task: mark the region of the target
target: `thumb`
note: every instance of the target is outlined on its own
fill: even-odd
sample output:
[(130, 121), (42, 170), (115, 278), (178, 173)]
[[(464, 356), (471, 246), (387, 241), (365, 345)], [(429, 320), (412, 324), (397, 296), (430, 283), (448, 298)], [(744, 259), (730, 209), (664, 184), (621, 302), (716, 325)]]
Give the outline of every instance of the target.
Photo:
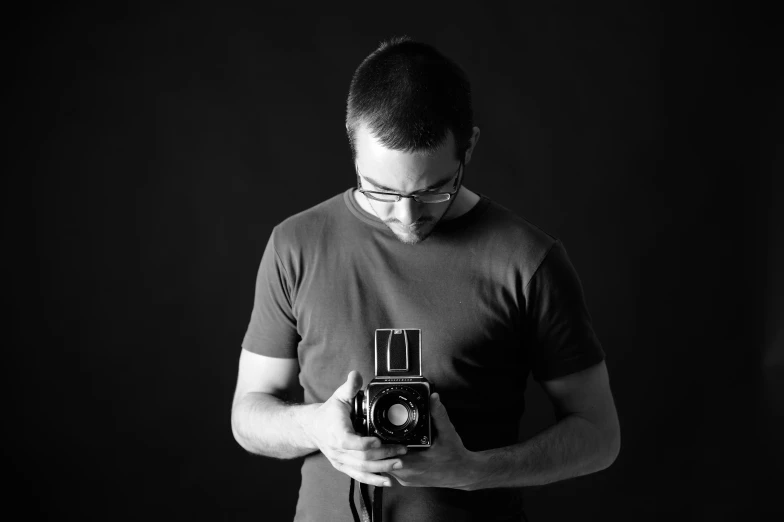
[(437, 393), (433, 393), (430, 398), (431, 417), (433, 422), (433, 426), (436, 436), (436, 444), (439, 444), (438, 439), (445, 441), (450, 440), (459, 440), (462, 445), (462, 441), (450, 419), (446, 409)]
[(361, 389), (363, 381), (361, 375), (356, 371), (351, 370), (348, 375), (347, 379), (341, 386), (337, 388), (333, 394), (334, 398), (343, 402), (350, 404), (359, 390)]
[(430, 404), (431, 414), (441, 420), (452, 423), (450, 422), (446, 409), (442, 403), (440, 397), (438, 393), (433, 393), (430, 398)]

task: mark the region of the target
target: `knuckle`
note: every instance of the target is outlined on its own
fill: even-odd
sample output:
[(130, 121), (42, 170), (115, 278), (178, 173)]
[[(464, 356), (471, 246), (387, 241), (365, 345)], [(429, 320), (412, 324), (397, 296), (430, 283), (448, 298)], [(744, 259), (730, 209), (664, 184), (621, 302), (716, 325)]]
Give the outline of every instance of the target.
[(338, 447), (334, 446), (331, 446), (324, 448), (323, 452), (329, 457), (334, 459), (335, 458), (339, 457), (342, 453)]
[(361, 481), (369, 485), (376, 485), (378, 484), (378, 480), (375, 475), (365, 474), (362, 477)]
[(359, 453), (360, 458), (365, 461), (368, 461), (375, 460), (374, 455), (375, 457), (375, 451), (374, 453), (371, 449), (370, 451), (363, 451)]

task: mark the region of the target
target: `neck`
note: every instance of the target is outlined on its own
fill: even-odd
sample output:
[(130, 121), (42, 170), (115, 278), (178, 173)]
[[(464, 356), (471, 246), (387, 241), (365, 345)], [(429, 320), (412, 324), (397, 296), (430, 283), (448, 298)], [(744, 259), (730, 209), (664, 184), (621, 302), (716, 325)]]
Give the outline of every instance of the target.
[(467, 187), (462, 186), (456, 197), (453, 205), (448, 210), (441, 220), (445, 221), (456, 218), (464, 214), (473, 208), (479, 200), (480, 198), (477, 194), (471, 191)]

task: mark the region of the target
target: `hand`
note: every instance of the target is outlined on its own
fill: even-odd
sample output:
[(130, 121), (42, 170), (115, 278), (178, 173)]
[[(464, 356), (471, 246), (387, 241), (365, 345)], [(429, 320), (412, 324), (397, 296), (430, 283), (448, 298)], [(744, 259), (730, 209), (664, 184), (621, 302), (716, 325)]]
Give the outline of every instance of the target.
[(383, 445), (378, 437), (361, 437), (355, 433), (350, 417), (353, 399), (362, 386), (362, 379), (358, 372), (352, 370), (348, 375), (347, 381), (337, 389), (329, 399), (317, 408), (304, 428), (307, 435), (336, 469), (360, 482), (376, 486), (391, 486), (391, 480), (387, 477), (378, 474), (391, 471), (393, 466), (400, 460), (389, 458), (406, 453), (406, 447), (402, 445)]
[(403, 468), (389, 473), (403, 486), (414, 487), (442, 487), (468, 490), (473, 482), (472, 478), (476, 472), (474, 454), (465, 448), (461, 439), (450, 420), (438, 394), (434, 393), (430, 397), (431, 417), (436, 433), (432, 447), (421, 451), (412, 451), (406, 456), (401, 458)]

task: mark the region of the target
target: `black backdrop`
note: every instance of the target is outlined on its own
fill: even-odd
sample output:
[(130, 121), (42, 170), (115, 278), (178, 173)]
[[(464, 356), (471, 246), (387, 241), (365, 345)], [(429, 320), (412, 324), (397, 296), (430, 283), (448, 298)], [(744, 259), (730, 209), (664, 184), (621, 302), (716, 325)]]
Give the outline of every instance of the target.
[[(14, 485), (10, 497), (35, 519), (132, 520), (291, 520), (299, 482), (299, 464), (249, 456), (232, 439), (229, 416), (240, 343), (249, 318), (257, 266), (272, 225), (351, 186), (353, 173), (343, 125), (345, 96), (354, 67), (384, 38), (402, 33), (432, 43), (463, 66), (472, 79), (480, 141), (465, 183), (562, 238), (580, 275), (597, 332), (604, 345), (623, 432), (623, 451), (613, 467), (598, 474), (528, 490), (531, 520), (657, 520), (678, 516), (694, 520), (744, 520), (779, 508), (781, 453), (784, 281), (781, 123), (775, 17), (755, 4), (558, 2), (513, 7), (395, 5), (318, 13), (296, 4), (286, 8), (248, 2), (242, 5), (190, 3), (178, 7), (86, 6), (34, 11), (9, 23), (5, 64), (13, 94), (6, 98), (11, 147), (4, 206), (12, 308), (8, 403), (19, 419), (6, 425), (5, 461)], [(545, 396), (534, 386), (521, 430), (529, 435), (553, 421)]]

